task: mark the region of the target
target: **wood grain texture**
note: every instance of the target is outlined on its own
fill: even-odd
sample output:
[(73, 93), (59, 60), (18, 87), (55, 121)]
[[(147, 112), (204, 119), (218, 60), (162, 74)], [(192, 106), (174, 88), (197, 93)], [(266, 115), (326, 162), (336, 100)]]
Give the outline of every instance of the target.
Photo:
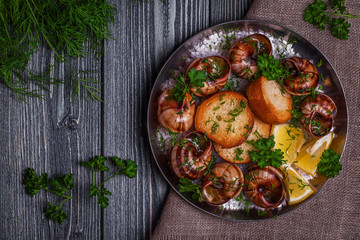
[[(89, 172), (78, 163), (100, 153), (100, 120), (101, 114), (100, 102), (88, 102), (83, 98), (79, 98), (72, 103), (69, 86), (52, 86), (52, 94), (46, 94), (47, 101), (36, 99), (29, 99), (29, 103), (25, 104), (15, 98), (9, 90), (1, 87), (1, 126), (0, 167), (3, 171), (0, 175), (1, 192), (0, 199), (1, 207), (0, 218), (6, 220), (1, 224), (0, 239), (63, 239), (67, 238), (78, 239), (100, 238), (100, 225), (99, 218), (100, 212), (94, 201), (89, 201), (87, 183), (91, 181)], [(52, 177), (67, 173), (73, 173), (75, 184), (72, 192), (74, 200), (65, 204), (64, 209), (68, 216), (67, 220), (61, 225), (47, 219), (43, 213), (47, 201), (59, 204), (55, 196), (44, 192), (37, 194), (32, 198), (25, 194), (24, 186), (22, 182), (22, 175), (27, 167), (35, 169), (37, 173), (46, 172)], [(42, 49), (34, 55), (34, 61), (28, 66), (33, 70), (38, 71), (48, 66), (53, 58), (46, 49)], [(72, 68), (87, 68), (101, 71), (100, 62), (96, 63), (93, 58), (90, 57), (71, 63)], [(52, 74), (56, 74), (61, 80), (68, 75), (63, 64), (58, 64)], [(101, 74), (93, 74), (100, 78)]]
[[(90, 56), (81, 60), (73, 60), (72, 67), (87, 70), (99, 70), (103, 73), (93, 73), (94, 77), (101, 78), (104, 82), (103, 88), (104, 102), (86, 101), (82, 96), (71, 103), (71, 91), (69, 86), (53, 86), (50, 93), (46, 95), (47, 101), (36, 99), (30, 99), (27, 105), (15, 98), (8, 89), (0, 87), (0, 96), (2, 104), (0, 110), (0, 150), (2, 154), (0, 158), (0, 191), (8, 194), (0, 194), (0, 218), (4, 220), (0, 227), (0, 239), (148, 239), (156, 225), (168, 192), (168, 186), (160, 174), (152, 157), (147, 137), (146, 122), (147, 105), (151, 90), (157, 75), (165, 62), (176, 48), (193, 35), (202, 30), (219, 23), (243, 18), (252, 0), (218, 0), (204, 1), (182, 0), (153, 0), (143, 3), (133, 4), (131, 0), (121, 1), (111, 0), (118, 10), (115, 23), (110, 27), (115, 40), (104, 41), (105, 55), (98, 63)], [(74, 200), (66, 204), (64, 208), (69, 217), (62, 226), (47, 220), (43, 212), (47, 201), (55, 201), (54, 195), (42, 193), (32, 198), (26, 195), (22, 181), (22, 175), (27, 167), (34, 168), (38, 173), (47, 172), (51, 177), (70, 172), (74, 174), (75, 183), (73, 192)], [(79, 162), (99, 154), (110, 156), (114, 155), (135, 160), (139, 166), (138, 178), (131, 179), (121, 176), (114, 178), (105, 185), (113, 194), (108, 208), (103, 210), (96, 204), (96, 200), (88, 198), (88, 184), (93, 180), (90, 171), (79, 166)], [(34, 55), (34, 60), (29, 67), (34, 70), (44, 69), (54, 60), (47, 49), (41, 49)], [(69, 74), (62, 64), (56, 66), (53, 74), (61, 79)]]

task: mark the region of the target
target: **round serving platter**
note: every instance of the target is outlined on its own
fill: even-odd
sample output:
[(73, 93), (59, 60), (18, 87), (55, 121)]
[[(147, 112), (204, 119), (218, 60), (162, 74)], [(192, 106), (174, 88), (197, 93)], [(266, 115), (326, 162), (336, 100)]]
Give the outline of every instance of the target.
[[(332, 142), (330, 148), (334, 150), (339, 154), (342, 154), (346, 143), (348, 121), (348, 117), (346, 101), (342, 85), (334, 69), (326, 57), (311, 43), (303, 37), (296, 33), (286, 28), (276, 24), (261, 21), (251, 20), (243, 20), (220, 24), (207, 29), (193, 36), (180, 46), (171, 56), (160, 71), (152, 90), (149, 102), (147, 119), (148, 127), (148, 133), (151, 149), (156, 162), (162, 174), (173, 189), (189, 203), (199, 209), (205, 212), (218, 217), (234, 220), (256, 220), (272, 218), (288, 212), (311, 200), (322, 187), (328, 179), (318, 174), (307, 179), (315, 191), (315, 193), (304, 201), (294, 205), (287, 205), (285, 199), (281, 207), (271, 210), (266, 210), (253, 206), (244, 206), (244, 203), (237, 204), (235, 201), (218, 206), (211, 206), (204, 202), (199, 202), (193, 199), (191, 193), (179, 193), (179, 179), (171, 171), (168, 164), (171, 150), (171, 137), (168, 133), (159, 123), (157, 117), (157, 110), (158, 98), (162, 91), (173, 84), (172, 76), (180, 72), (184, 73), (188, 65), (194, 60), (199, 57), (204, 57), (214, 55), (221, 55), (227, 58), (228, 52), (226, 45), (231, 45), (242, 38), (255, 33), (263, 34), (269, 37), (273, 45), (273, 54), (276, 59), (282, 54), (286, 57), (300, 56), (308, 59), (314, 63), (322, 62), (321, 66), (317, 68), (324, 80), (319, 84), (323, 87), (319, 91), (325, 93), (333, 99), (337, 106), (337, 113), (334, 124), (334, 132), (336, 136)], [(249, 81), (240, 79), (234, 79), (236, 91), (244, 94)], [(218, 162), (223, 161), (213, 148), (213, 153), (216, 157)], [(244, 173), (246, 167), (240, 166)], [(336, 180), (331, 183), (336, 185)], [(188, 131), (194, 130), (194, 127)]]

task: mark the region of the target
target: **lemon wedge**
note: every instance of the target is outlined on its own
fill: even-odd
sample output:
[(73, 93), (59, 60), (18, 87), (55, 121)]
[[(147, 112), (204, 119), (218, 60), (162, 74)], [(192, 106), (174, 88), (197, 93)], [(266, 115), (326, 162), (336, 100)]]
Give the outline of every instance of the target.
[(317, 165), (320, 161), (320, 158), (324, 150), (328, 149), (334, 137), (334, 133), (330, 133), (318, 139), (316, 139), (310, 142), (302, 147), (298, 156), (296, 159), (293, 163), (295, 166), (301, 169), (307, 173), (313, 176), (316, 174), (317, 169)]
[(298, 154), (298, 153), (305, 142), (305, 138), (303, 133), (301, 129), (296, 127), (289, 124), (281, 124), (277, 125), (273, 125), (271, 132), (272, 135), (274, 135), (275, 146), (273, 147), (276, 149), (280, 149), (283, 153), (284, 151), (284, 160), (286, 160), (288, 164), (292, 163), (296, 158)]
[(291, 167), (287, 166), (289, 165), (284, 166), (280, 167), (284, 174), (284, 183), (286, 187), (288, 204), (291, 205), (301, 202), (308, 198), (308, 197), (314, 193), (314, 191), (311, 187), (309, 183), (296, 171)]

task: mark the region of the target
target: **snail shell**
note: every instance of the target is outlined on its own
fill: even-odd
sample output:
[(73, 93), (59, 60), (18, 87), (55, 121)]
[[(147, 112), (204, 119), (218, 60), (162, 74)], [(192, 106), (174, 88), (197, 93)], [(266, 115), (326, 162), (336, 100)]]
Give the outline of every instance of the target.
[(318, 84), (319, 80), (319, 75), (317, 70), (315, 66), (308, 60), (304, 58), (296, 57), (292, 57), (284, 60), (284, 65), (287, 66), (290, 72), (290, 76), (284, 80), (284, 86), (287, 92), (293, 95), (305, 95), (310, 93), (312, 88), (316, 88)]
[(211, 205), (218, 205), (222, 204), (239, 195), (242, 190), (243, 186), (244, 178), (241, 170), (237, 165), (225, 162), (222, 162), (215, 165), (213, 170), (211, 174), (206, 175), (203, 181), (201, 190), (202, 194), (204, 200)]
[(195, 131), (186, 135), (183, 143), (177, 143), (174, 147), (171, 153), (170, 163), (170, 167), (177, 177), (182, 178), (187, 178), (192, 180), (203, 176), (204, 172), (211, 159), (212, 151), (212, 146), (211, 141), (204, 137), (203, 133)]
[(233, 46), (230, 50), (229, 55), (229, 61), (231, 65), (231, 69), (233, 73), (240, 77), (248, 79), (252, 77), (256, 72), (258, 68), (256, 59), (259, 54), (267, 54), (272, 55), (272, 46), (270, 41), (265, 35), (257, 34), (253, 34), (241, 40), (235, 44)]
[(333, 125), (337, 110), (334, 101), (328, 96), (324, 94), (320, 93), (315, 96), (316, 97), (309, 96), (304, 99), (300, 106), (303, 116), (302, 121), (305, 127), (310, 133), (313, 137), (318, 137), (326, 135), (331, 129)]
[(222, 88), (226, 83), (228, 79), (231, 69), (230, 64), (227, 59), (221, 56), (212, 56), (204, 58), (199, 58), (195, 60), (191, 63), (187, 69), (185, 76), (188, 76), (188, 72), (193, 68), (198, 71), (205, 71), (209, 80), (205, 82), (203, 82), (204, 86), (202, 87), (193, 87), (190, 89), (193, 94), (199, 97), (204, 97), (213, 94), (222, 89)]
[(285, 193), (283, 182), (283, 177), (281, 172), (276, 168), (269, 166), (262, 168), (258, 166), (253, 166), (248, 169), (245, 178), (245, 193), (249, 198), (255, 205), (263, 208), (270, 209), (277, 207), (284, 199)]
[(169, 129), (174, 132), (180, 133), (185, 132), (192, 127), (195, 113), (195, 102), (192, 98), (190, 94), (187, 93), (184, 100), (180, 103), (176, 101), (173, 95), (172, 91), (173, 87), (164, 91), (160, 96), (158, 100), (158, 113), (157, 111), (158, 120), (165, 128)]

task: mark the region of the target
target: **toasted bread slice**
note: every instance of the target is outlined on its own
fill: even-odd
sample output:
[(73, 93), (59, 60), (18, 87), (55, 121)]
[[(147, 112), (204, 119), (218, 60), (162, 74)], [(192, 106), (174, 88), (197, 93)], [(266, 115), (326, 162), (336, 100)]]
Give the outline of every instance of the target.
[(256, 116), (266, 123), (271, 124), (278, 124), (286, 122), (291, 119), (292, 116), (290, 112), (292, 109), (292, 99), (290, 94), (282, 90), (280, 85), (275, 81), (269, 81), (266, 77), (261, 76), (256, 78), (254, 82), (250, 83), (247, 89), (247, 94), (249, 101), (249, 105)]
[(195, 129), (204, 133), (212, 140), (216, 143), (220, 144), (225, 148), (230, 148), (239, 145), (246, 140), (247, 136), (246, 133), (248, 132), (247, 128), (252, 128), (254, 123), (254, 115), (249, 106), (246, 98), (242, 95), (236, 92), (228, 91), (224, 91), (218, 93), (203, 101), (198, 107), (195, 117)]
[[(232, 148), (224, 148), (220, 145), (214, 142), (214, 146), (219, 155), (225, 160), (232, 163), (241, 164), (247, 163), (251, 161), (251, 158), (247, 151), (255, 150), (255, 149), (252, 145), (247, 143), (248, 142), (245, 142), (240, 145)], [(247, 140), (257, 140), (259, 135), (265, 138), (267, 138), (270, 136), (271, 126), (270, 124), (265, 123), (255, 116), (254, 119), (254, 124), (253, 128), (249, 130), (248, 136)]]

